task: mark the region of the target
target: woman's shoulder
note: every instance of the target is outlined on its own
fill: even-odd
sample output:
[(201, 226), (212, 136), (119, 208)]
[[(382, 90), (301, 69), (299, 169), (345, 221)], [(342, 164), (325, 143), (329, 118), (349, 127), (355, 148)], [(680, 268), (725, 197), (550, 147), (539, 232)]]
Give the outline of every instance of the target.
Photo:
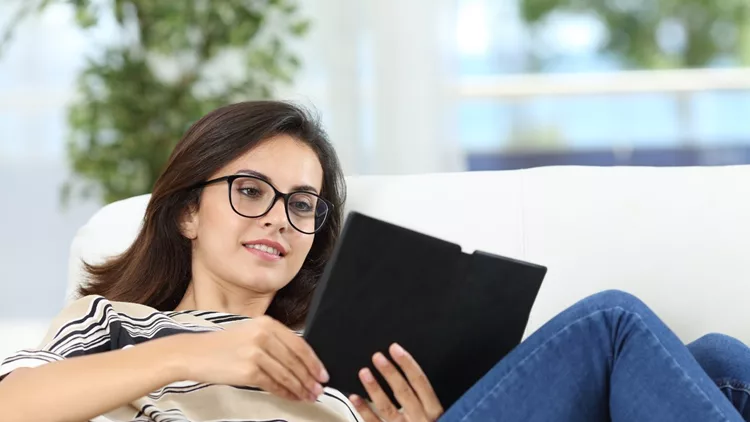
[(157, 313), (159, 311), (149, 306), (135, 303), (125, 302), (111, 301), (100, 295), (88, 295), (76, 299), (69, 303), (62, 311), (60, 315), (71, 314), (86, 314), (97, 308), (108, 308), (120, 312), (138, 314), (144, 314)]
[(77, 299), (68, 304), (53, 320), (41, 345), (48, 345), (62, 338), (74, 338), (92, 340), (97, 340), (101, 337), (107, 337), (111, 340), (124, 340), (127, 344), (110, 344), (110, 347), (117, 348), (130, 344), (134, 344), (167, 335), (185, 332), (201, 332), (220, 328), (217, 324), (203, 318), (183, 312), (160, 311), (147, 305), (127, 302), (112, 301), (100, 295), (89, 295)]
[(96, 295), (91, 295), (76, 299), (68, 304), (54, 317), (49, 326), (47, 334), (42, 343), (47, 343), (57, 336), (60, 331), (66, 327), (71, 326), (81, 326), (86, 324), (90, 324), (97, 320), (110, 304), (104, 297)]
[(173, 311), (161, 311), (147, 305), (129, 302), (112, 301), (100, 295), (89, 295), (78, 298), (67, 305), (58, 315), (55, 320), (61, 324), (74, 319), (89, 318), (95, 318), (101, 314), (112, 313), (132, 319), (167, 318), (187, 324), (215, 326), (248, 319), (248, 317), (216, 311), (195, 310)]
[(65, 306), (57, 315), (53, 320), (48, 335), (53, 335), (55, 331), (64, 326), (74, 325), (81, 326), (81, 325), (110, 323), (117, 318), (112, 318), (113, 315), (135, 318), (146, 318), (153, 315), (162, 313), (155, 309), (148, 306), (134, 303), (111, 301), (100, 295), (88, 295), (76, 299)]
[(187, 316), (187, 320), (195, 321), (195, 318), (191, 318), (194, 312), (186, 311), (161, 311), (147, 305), (137, 303), (117, 301), (110, 300), (100, 295), (88, 295), (76, 299), (68, 304), (58, 315), (56, 319), (62, 321), (68, 321), (75, 318), (87, 317), (90, 318), (101, 314), (112, 313), (131, 318), (144, 319), (157, 316), (160, 317), (174, 319), (184, 319), (183, 316)]

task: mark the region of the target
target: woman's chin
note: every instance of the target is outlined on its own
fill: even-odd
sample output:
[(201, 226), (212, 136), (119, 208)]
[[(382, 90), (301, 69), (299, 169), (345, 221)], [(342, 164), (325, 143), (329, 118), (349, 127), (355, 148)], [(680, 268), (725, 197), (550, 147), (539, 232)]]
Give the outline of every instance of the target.
[(257, 276), (250, 279), (245, 279), (240, 281), (240, 285), (250, 291), (257, 293), (275, 293), (287, 285), (289, 281), (284, 281), (277, 277), (257, 277)]

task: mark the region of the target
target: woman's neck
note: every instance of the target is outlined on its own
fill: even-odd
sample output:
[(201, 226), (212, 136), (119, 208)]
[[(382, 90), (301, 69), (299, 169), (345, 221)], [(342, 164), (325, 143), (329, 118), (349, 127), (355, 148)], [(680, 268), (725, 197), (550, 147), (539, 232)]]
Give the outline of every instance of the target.
[(197, 283), (193, 280), (189, 285), (185, 294), (175, 311), (188, 310), (201, 310), (221, 312), (252, 317), (257, 317), (265, 314), (275, 294), (263, 294), (251, 292), (235, 287), (228, 287), (218, 283)]

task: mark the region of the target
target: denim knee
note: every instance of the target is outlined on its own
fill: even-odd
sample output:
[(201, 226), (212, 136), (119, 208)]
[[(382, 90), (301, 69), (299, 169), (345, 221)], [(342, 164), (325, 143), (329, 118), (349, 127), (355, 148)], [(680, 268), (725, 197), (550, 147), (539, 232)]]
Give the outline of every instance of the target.
[(709, 349), (724, 348), (728, 347), (733, 348), (746, 349), (747, 347), (745, 344), (735, 338), (725, 334), (719, 333), (710, 333), (703, 336), (691, 343), (695, 347), (701, 349)]
[(750, 383), (750, 348), (740, 341), (727, 335), (715, 333), (710, 333), (689, 344), (688, 348), (698, 362), (708, 374), (712, 378), (716, 380), (728, 378), (740, 380), (746, 383)]
[(647, 305), (640, 299), (632, 294), (619, 290), (607, 290), (597, 293), (586, 298), (581, 302), (592, 308), (601, 309), (621, 308), (625, 311), (638, 314), (642, 314), (646, 312), (651, 312)]

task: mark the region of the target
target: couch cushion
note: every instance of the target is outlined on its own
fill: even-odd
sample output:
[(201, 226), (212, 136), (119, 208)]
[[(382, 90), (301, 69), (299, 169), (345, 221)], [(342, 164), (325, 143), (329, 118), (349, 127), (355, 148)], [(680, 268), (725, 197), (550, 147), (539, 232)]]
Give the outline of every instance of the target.
[[(615, 288), (633, 292), (658, 312), (686, 342), (710, 331), (722, 331), (750, 343), (750, 309), (745, 303), (750, 291), (745, 263), (750, 247), (750, 166), (731, 167), (641, 168), (552, 167), (517, 171), (385, 176), (363, 176), (347, 178), (349, 197), (346, 210), (355, 210), (455, 242), (468, 251), (480, 249), (546, 265), (550, 269), (531, 316), (527, 334), (578, 299), (598, 291)], [(137, 232), (148, 198), (142, 195), (103, 207), (79, 232), (72, 245), (68, 292), (81, 281), (80, 258), (96, 263), (125, 249)]]

